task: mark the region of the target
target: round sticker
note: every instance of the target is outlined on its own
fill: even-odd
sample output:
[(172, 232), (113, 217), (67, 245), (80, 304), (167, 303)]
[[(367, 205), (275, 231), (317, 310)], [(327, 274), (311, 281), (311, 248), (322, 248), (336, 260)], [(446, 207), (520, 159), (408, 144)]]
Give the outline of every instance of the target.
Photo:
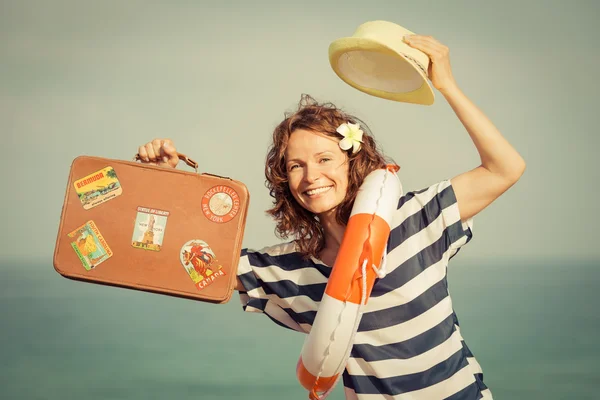
[(240, 205), (240, 200), (236, 191), (228, 186), (221, 185), (213, 187), (206, 192), (202, 198), (202, 210), (204, 214), (210, 221), (218, 223), (224, 223), (233, 219), (239, 211)]

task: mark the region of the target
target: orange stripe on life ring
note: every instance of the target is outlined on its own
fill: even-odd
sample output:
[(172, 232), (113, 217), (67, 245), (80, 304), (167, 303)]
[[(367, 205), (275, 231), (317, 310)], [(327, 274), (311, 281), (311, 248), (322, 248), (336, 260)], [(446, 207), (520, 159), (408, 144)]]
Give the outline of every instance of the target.
[[(360, 305), (362, 295), (362, 291), (357, 278), (361, 277), (361, 267), (365, 257), (369, 259), (367, 267), (367, 299), (375, 282), (376, 274), (370, 264), (374, 264), (379, 267), (386, 245), (390, 230), (388, 223), (379, 216), (371, 214), (356, 214), (350, 218), (331, 274), (325, 292), (330, 296), (341, 301), (347, 301)], [(370, 234), (370, 251), (364, 252), (365, 244)]]
[(311, 374), (305, 367), (301, 357), (298, 362), (296, 371), (298, 380), (302, 386), (308, 390), (311, 390), (319, 392), (323, 392), (329, 389), (335, 382), (339, 374), (329, 377), (320, 377), (317, 382), (317, 377)]

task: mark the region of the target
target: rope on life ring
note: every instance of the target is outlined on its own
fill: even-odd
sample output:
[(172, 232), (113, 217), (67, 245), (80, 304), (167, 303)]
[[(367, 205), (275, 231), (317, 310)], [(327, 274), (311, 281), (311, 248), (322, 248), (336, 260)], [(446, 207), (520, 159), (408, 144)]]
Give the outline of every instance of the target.
[(305, 341), (296, 369), (298, 381), (309, 391), (310, 400), (323, 400), (331, 393), (346, 366), (363, 311), (376, 279), (385, 277), (385, 251), (391, 228), (391, 220), (402, 193), (401, 183), (396, 173), (400, 168), (396, 165), (388, 165), (370, 173), (365, 179), (358, 191), (341, 245), (339, 250), (322, 299), (310, 332)]

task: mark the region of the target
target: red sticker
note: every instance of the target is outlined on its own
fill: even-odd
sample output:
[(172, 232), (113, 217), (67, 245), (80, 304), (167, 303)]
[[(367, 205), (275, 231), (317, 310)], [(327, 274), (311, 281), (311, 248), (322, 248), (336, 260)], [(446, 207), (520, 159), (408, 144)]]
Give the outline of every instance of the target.
[(217, 279), (226, 275), (218, 261), (215, 254), (206, 242), (198, 239), (186, 242), (182, 247), (180, 253), (180, 260), (198, 290), (205, 288), (211, 284)]
[(206, 192), (202, 198), (202, 210), (205, 216), (211, 221), (217, 223), (223, 223), (231, 221), (237, 214), (240, 208), (240, 199), (236, 191), (228, 186), (221, 185), (213, 187)]

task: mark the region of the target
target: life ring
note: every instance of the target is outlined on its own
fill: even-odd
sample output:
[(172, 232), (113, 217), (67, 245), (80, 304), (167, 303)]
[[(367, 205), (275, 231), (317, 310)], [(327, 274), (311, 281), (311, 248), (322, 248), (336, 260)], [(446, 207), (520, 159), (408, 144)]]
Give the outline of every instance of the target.
[(382, 262), (390, 232), (391, 220), (403, 190), (396, 173), (400, 168), (396, 165), (388, 165), (369, 173), (359, 188), (341, 244), (321, 302), (310, 332), (305, 340), (296, 370), (298, 380), (309, 392), (309, 398), (315, 400), (325, 398), (333, 389), (345, 367), (350, 354), (357, 328), (362, 316), (362, 309), (371, 293), (376, 278), (385, 276), (385, 267)]

